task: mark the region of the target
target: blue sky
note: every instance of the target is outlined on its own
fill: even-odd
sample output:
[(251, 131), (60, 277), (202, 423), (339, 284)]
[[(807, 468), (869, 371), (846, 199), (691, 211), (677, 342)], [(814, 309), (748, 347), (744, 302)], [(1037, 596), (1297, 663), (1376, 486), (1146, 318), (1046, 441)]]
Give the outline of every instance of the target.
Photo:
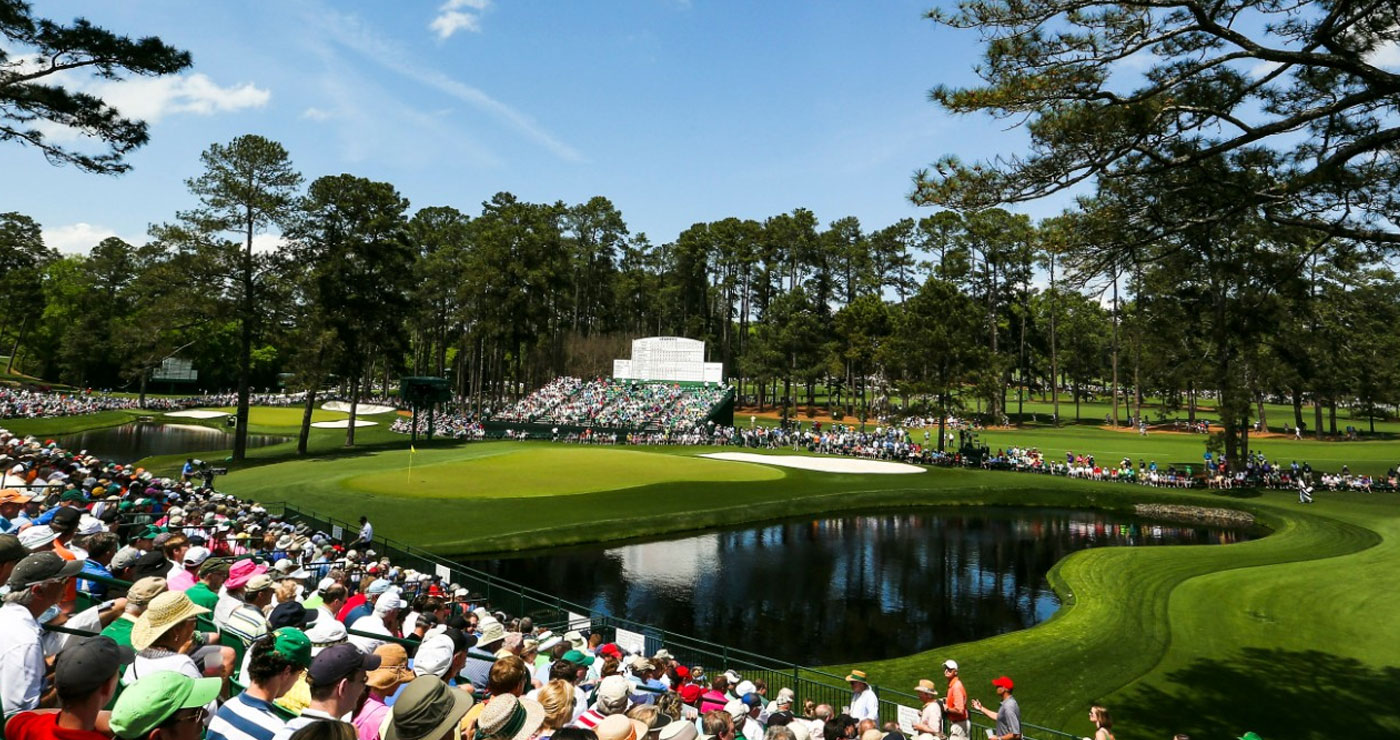
[[(504, 189), (526, 200), (578, 202), (603, 194), (620, 208), (633, 232), (645, 231), (654, 243), (667, 242), (692, 223), (729, 217), (762, 218), (798, 207), (810, 207), (823, 223), (854, 214), (867, 230), (926, 213), (906, 201), (912, 171), (949, 152), (971, 160), (1023, 146), (1025, 135), (985, 118), (950, 118), (926, 100), (928, 89), (939, 82), (970, 83), (979, 48), (975, 34), (938, 27), (921, 15), (936, 0), (881, 0), (877, 2), (792, 2), (439, 0), (435, 2), (331, 2), (307, 0), (231, 2), (39, 0), (38, 15), (66, 20), (78, 15), (131, 36), (153, 34), (194, 54), (194, 67), (182, 76), (102, 87), (83, 77), (72, 81), (151, 121), (151, 142), (129, 159), (134, 170), (114, 179), (51, 166), (35, 151), (12, 144), (0, 147), (0, 168), (7, 184), (1, 210), (19, 210), (43, 223), (48, 243), (65, 251), (83, 251), (109, 234), (141, 242), (148, 226), (192, 205), (183, 181), (199, 172), (198, 154), (210, 144), (254, 132), (283, 142), (306, 179), (345, 172), (391, 182), (418, 208), (448, 204), (475, 215), (481, 201)], [(1058, 202), (1027, 208), (1036, 217), (1059, 211)]]

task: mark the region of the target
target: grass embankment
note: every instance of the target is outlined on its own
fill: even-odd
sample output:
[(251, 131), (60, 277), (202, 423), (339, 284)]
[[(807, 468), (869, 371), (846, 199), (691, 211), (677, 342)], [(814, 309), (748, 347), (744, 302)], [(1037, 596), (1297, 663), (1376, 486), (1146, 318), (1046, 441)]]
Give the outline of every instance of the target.
[(0, 419), (0, 428), (6, 429), (17, 435), (33, 435), (37, 437), (50, 437), (121, 425), (135, 420), (142, 416), (151, 416), (150, 412), (114, 410), (91, 414), (52, 418), (24, 418)]

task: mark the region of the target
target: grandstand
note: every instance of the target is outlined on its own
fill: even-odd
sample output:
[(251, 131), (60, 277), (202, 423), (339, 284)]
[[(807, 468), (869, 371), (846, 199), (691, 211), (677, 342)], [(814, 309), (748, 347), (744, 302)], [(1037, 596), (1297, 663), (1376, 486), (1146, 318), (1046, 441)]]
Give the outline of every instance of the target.
[(508, 430), (540, 433), (569, 432), (588, 429), (628, 432), (685, 432), (709, 425), (733, 425), (734, 390), (722, 382), (722, 365), (705, 362), (704, 342), (676, 337), (648, 337), (632, 341), (632, 358), (614, 361), (614, 377), (585, 380), (573, 377), (559, 377), (486, 420), (485, 425), (491, 432)]

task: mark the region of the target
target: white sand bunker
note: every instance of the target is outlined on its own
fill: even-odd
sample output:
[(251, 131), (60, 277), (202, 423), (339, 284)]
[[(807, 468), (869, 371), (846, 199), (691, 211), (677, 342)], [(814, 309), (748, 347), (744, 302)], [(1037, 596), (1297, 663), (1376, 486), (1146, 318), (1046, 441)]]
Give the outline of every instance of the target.
[[(349, 420), (347, 419), (328, 421), (314, 422), (310, 425), (315, 428), (338, 429), (346, 429), (349, 425)], [(356, 419), (355, 424), (357, 428), (377, 425), (378, 422)]]
[(202, 419), (210, 419), (228, 416), (228, 412), (200, 409), (192, 409), (166, 413), (165, 416), (170, 417)]
[[(383, 405), (362, 403), (358, 405), (356, 410), (357, 416), (364, 415), (373, 415), (387, 413), (395, 411), (395, 407)], [(335, 401), (324, 403), (322, 409), (329, 411), (348, 413), (351, 410), (349, 402)]]
[(925, 468), (903, 463), (834, 457), (817, 457), (790, 455), (772, 455), (732, 452), (702, 454), (701, 457), (730, 461), (765, 464), (831, 473), (882, 474), (908, 474), (925, 472)]

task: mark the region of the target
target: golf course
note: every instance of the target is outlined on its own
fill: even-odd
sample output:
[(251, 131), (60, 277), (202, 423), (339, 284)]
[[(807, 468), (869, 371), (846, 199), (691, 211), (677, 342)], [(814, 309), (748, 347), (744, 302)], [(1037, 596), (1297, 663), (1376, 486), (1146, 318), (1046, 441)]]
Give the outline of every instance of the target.
[[(249, 460), (218, 481), (219, 489), (260, 502), (285, 502), (348, 520), (368, 515), (379, 533), (452, 557), (651, 537), (752, 522), (932, 506), (1088, 508), (1130, 513), (1137, 504), (1168, 504), (1247, 511), (1270, 534), (1250, 541), (1220, 546), (1103, 547), (1077, 551), (1054, 566), (1048, 578), (1064, 606), (1033, 628), (884, 661), (824, 667), (833, 672), (863, 668), (876, 685), (906, 691), (948, 657), (958, 661), (972, 696), (988, 701), (992, 677), (1011, 675), (1027, 721), (1077, 734), (1092, 734), (1085, 713), (1093, 701), (1113, 706), (1119, 738), (1152, 738), (1176, 731), (1204, 738), (1253, 728), (1265, 737), (1385, 737), (1400, 732), (1400, 707), (1370, 698), (1393, 696), (1400, 684), (1400, 557), (1400, 499), (1389, 493), (1318, 492), (1312, 506), (1299, 505), (1293, 492), (1181, 490), (1075, 480), (1044, 475), (933, 467), (916, 476), (833, 473), (699, 457), (733, 447), (589, 447), (545, 442), (420, 440), (415, 446), (387, 429), (388, 417), (358, 431), (356, 448), (343, 448), (344, 429), (312, 429), (310, 457), (296, 458), (294, 441), (251, 450)], [(983, 432), (989, 444), (1039, 446), (1052, 456), (1070, 448), (1111, 462), (1124, 455), (1178, 463), (1200, 461), (1203, 435), (1152, 433), (1145, 437), (1087, 426)], [(1390, 460), (1400, 459), (1400, 442), (1323, 442), (1270, 439), (1262, 449), (1285, 464), (1295, 456), (1325, 470), (1347, 461), (1353, 470), (1383, 473)], [(250, 428), (295, 438), (300, 409), (254, 408)], [(1317, 712), (1320, 702), (1369, 703), (1369, 711)], [(141, 461), (159, 472), (172, 473), (181, 460), (171, 456)], [(85, 418), (91, 423), (122, 423), (132, 417), (116, 413)], [(9, 423), (42, 436), (44, 421)], [(318, 421), (345, 418), (343, 413), (317, 410)], [(71, 432), (78, 419), (66, 419), (50, 431)], [(219, 426), (221, 419), (181, 421)]]

